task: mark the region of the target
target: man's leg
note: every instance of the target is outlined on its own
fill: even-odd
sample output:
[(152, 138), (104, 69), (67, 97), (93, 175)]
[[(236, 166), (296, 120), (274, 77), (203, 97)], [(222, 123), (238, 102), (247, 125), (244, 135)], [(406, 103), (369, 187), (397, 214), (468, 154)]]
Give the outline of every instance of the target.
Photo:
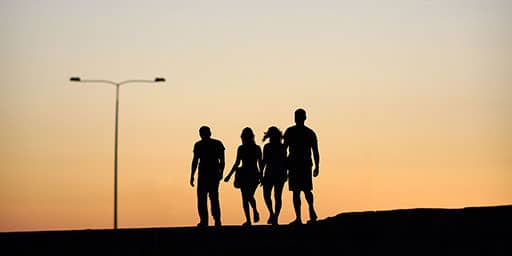
[(307, 200), (309, 208), (310, 222), (314, 222), (317, 220), (317, 216), (315, 211), (314, 208), (314, 199), (313, 194), (311, 190), (307, 190), (309, 191), (304, 191), (306, 200)]
[(211, 206), (211, 212), (213, 217), (215, 221), (215, 225), (217, 226), (221, 226), (221, 216), (219, 199), (218, 186), (217, 184), (217, 187), (213, 189), (209, 193), (210, 202)]
[(297, 224), (301, 224), (302, 223), (301, 218), (301, 207), (300, 190), (294, 190), (293, 193), (293, 202), (296, 218), (296, 219), (293, 223)]
[(197, 193), (197, 207), (200, 219), (200, 224), (199, 222), (198, 226), (207, 226), (208, 224), (208, 220), (207, 201), (207, 191), (205, 190), (198, 184)]

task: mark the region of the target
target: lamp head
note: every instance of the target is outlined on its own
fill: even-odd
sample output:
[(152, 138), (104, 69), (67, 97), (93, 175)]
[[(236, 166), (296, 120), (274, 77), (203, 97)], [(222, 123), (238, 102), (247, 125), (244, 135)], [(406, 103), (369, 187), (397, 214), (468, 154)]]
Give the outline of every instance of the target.
[(158, 78), (155, 78), (154, 82), (165, 82), (165, 78), (161, 77), (156, 77)]
[(80, 82), (81, 81), (80, 77), (72, 77), (71, 76), (70, 81), (75, 82)]

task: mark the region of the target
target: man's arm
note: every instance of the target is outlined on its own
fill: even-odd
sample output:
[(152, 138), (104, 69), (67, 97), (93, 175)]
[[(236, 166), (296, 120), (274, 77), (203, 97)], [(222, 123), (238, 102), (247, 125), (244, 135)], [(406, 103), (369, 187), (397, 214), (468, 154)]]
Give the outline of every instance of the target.
[(284, 134), (283, 139), (283, 143), (285, 154), (286, 159), (288, 156), (289, 139), (289, 130), (287, 129)]
[(314, 141), (312, 146), (314, 162), (315, 162), (315, 168), (313, 174), (314, 177), (317, 177), (319, 174), (319, 165), (320, 159), (319, 155), (318, 144), (317, 139), (315, 134), (314, 139)]
[(219, 158), (219, 180), (221, 180), (223, 176), (223, 172), (225, 168), (225, 154), (224, 150), (222, 150), (220, 155)]
[(194, 152), (194, 156), (193, 157), (191, 170), (190, 183), (191, 186), (194, 187), (194, 177), (197, 167), (199, 158), (198, 160), (198, 158), (196, 154)]
[(287, 129), (284, 134), (283, 139), (284, 154), (285, 160), (285, 167), (287, 175), (289, 174), (289, 165), (290, 165), (288, 157), (289, 157), (288, 151), (289, 145), (289, 130)]

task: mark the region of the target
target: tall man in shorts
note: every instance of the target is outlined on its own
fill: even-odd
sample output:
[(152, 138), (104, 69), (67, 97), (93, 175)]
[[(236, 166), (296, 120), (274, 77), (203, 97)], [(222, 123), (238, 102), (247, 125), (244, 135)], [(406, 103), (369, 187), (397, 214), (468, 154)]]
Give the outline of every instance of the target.
[[(301, 215), (301, 202), (300, 193), (304, 192), (305, 197), (309, 207), (309, 211), (310, 219), (308, 223), (316, 222), (317, 218), (313, 203), (313, 193), (312, 176), (316, 177), (319, 173), (319, 155), (317, 138), (314, 131), (304, 125), (306, 118), (306, 111), (298, 108), (295, 112), (295, 121), (296, 125), (288, 128), (285, 132), (284, 137), (284, 143), (285, 149), (288, 149), (287, 166), (289, 173), (289, 189), (293, 194), (293, 202), (296, 218), (291, 224), (302, 224)], [(312, 152), (314, 160), (314, 170), (312, 171), (313, 164), (311, 157)]]
[(211, 213), (215, 221), (215, 226), (220, 227), (221, 225), (221, 217), (219, 199), (219, 183), (222, 178), (225, 165), (225, 160), (224, 147), (221, 141), (211, 138), (211, 133), (210, 128), (206, 126), (202, 126), (199, 130), (201, 140), (195, 143), (193, 151), (194, 153), (191, 170), (190, 185), (194, 188), (194, 176), (199, 163), (198, 181), (197, 184), (197, 205), (200, 221), (197, 227), (204, 227), (208, 226), (208, 220), (207, 197), (209, 196), (210, 199)]

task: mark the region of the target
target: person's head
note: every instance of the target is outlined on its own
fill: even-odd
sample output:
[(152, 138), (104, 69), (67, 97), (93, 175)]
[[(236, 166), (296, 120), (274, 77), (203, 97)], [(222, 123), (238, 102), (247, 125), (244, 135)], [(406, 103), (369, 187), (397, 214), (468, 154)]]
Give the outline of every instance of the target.
[(243, 129), (241, 135), (242, 144), (246, 145), (247, 144), (253, 144), (255, 143), (254, 139), (255, 137), (253, 132), (251, 128), (247, 127)]
[(211, 137), (211, 131), (209, 127), (207, 126), (202, 126), (201, 128), (200, 126), (199, 133), (202, 140), (207, 139)]
[(272, 143), (280, 143), (282, 138), (282, 133), (277, 127), (273, 126), (268, 128), (267, 132), (264, 133), (263, 141), (265, 141), (268, 137), (270, 141)]
[(306, 119), (306, 111), (304, 109), (300, 108), (295, 111), (295, 123), (299, 125), (303, 125)]

